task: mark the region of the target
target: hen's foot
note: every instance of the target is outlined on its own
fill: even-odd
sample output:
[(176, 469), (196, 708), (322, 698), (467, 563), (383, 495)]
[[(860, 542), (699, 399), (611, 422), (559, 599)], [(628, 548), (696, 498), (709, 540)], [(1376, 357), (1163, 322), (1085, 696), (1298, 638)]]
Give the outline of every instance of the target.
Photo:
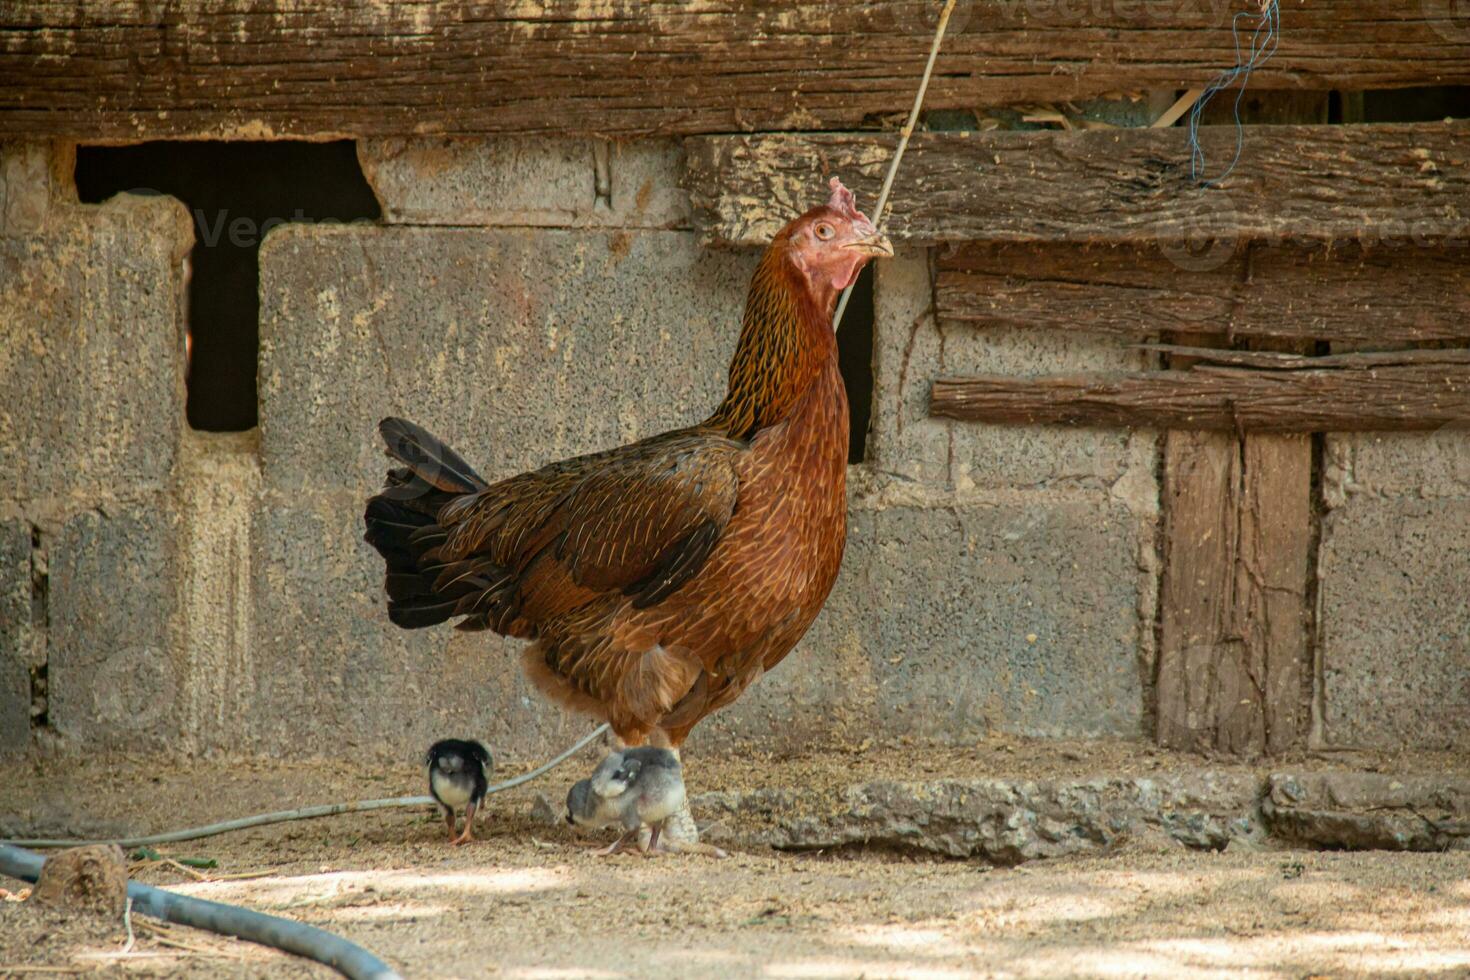
[(610, 856), (619, 853), (626, 843), (632, 837), (632, 833), (624, 833), (617, 838), (612, 844), (604, 848), (598, 848), (591, 851), (594, 856)]
[(660, 828), (643, 827), (640, 832), (640, 848), (647, 857), (655, 853), (694, 854), (724, 859), (729, 856), (723, 849), (700, 841), (697, 827), (687, 805), (668, 818)]
[(719, 847), (703, 842), (685, 842), (669, 840), (662, 840), (660, 844), (658, 850), (665, 853), (678, 854), (693, 854), (722, 859), (728, 858), (728, 853)]

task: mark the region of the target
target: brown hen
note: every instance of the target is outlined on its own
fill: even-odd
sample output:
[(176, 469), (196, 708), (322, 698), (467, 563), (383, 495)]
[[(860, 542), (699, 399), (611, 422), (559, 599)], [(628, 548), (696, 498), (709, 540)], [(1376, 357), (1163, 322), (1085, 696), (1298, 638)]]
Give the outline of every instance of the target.
[(524, 665), (541, 690), (564, 704), (607, 720), (623, 743), (680, 746), (695, 723), (733, 700), (789, 652), (818, 615), (839, 570), (845, 543), (848, 412), (832, 325), (833, 304), (873, 255), (893, 255), (889, 243), (856, 208), (852, 194), (833, 177), (830, 200), (792, 221), (773, 239), (753, 277), (724, 401), (706, 421), (616, 449), (570, 459), (488, 485), (457, 454), (415, 424), (390, 417), (380, 426), (389, 454), (402, 464), (366, 506), (367, 539), (386, 559), (390, 619), (404, 628), (426, 627), (460, 616), (458, 629), (487, 630), (529, 640)]

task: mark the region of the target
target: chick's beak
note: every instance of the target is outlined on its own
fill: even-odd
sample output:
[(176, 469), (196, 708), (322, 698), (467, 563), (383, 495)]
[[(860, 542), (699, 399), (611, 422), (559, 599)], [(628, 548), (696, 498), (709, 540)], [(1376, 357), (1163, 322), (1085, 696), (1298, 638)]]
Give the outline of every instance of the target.
[(878, 257), (893, 257), (894, 251), (891, 243), (887, 237), (881, 233), (876, 231), (864, 237), (845, 243), (843, 247), (854, 250), (866, 255)]

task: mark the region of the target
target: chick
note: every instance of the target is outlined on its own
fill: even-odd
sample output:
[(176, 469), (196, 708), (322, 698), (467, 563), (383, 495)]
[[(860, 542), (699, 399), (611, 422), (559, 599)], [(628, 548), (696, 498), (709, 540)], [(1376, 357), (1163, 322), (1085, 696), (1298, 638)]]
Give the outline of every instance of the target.
[[(451, 845), (460, 845), (472, 841), (472, 825), (477, 808), (485, 796), (488, 785), (488, 773), (494, 768), (491, 754), (485, 743), (475, 740), (446, 739), (435, 742), (428, 750), (425, 760), (428, 771), (430, 793), (443, 809)], [(457, 837), (455, 833), (455, 812), (458, 807), (465, 807), (464, 831)]]
[[(606, 757), (591, 777), (580, 781), (571, 788), (567, 797), (568, 823), (593, 829), (619, 823), (625, 832), (610, 846), (598, 852), (605, 855), (617, 853), (646, 824), (651, 830), (645, 854), (659, 850), (661, 833), (667, 820), (685, 806), (686, 797), (681, 764), (676, 753), (664, 748), (640, 747), (615, 752)], [(708, 845), (669, 847), (665, 849), (691, 850), (723, 857), (725, 853)]]

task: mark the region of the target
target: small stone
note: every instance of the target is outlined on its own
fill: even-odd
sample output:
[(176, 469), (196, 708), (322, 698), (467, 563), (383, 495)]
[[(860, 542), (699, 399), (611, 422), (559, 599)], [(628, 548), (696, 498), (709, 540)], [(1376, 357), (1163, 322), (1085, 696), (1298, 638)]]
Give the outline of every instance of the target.
[(557, 809), (546, 795), (538, 793), (530, 808), (530, 817), (534, 822), (548, 826), (557, 826), (563, 818), (558, 814)]
[(1271, 793), (1274, 801), (1280, 805), (1287, 805), (1300, 802), (1306, 799), (1307, 793), (1298, 780), (1291, 776), (1286, 776), (1274, 780)]
[(49, 857), (45, 862), (30, 900), (42, 906), (83, 910), (120, 917), (125, 909), (128, 877), (125, 857), (121, 848), (115, 844), (85, 846), (62, 851)]

